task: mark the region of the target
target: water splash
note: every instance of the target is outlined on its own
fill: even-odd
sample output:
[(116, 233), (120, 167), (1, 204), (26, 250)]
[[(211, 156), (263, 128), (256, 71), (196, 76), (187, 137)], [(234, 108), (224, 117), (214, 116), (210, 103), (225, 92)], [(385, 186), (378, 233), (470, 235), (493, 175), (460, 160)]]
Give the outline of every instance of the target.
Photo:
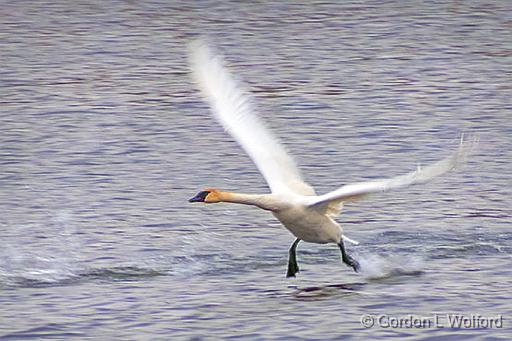
[(82, 242), (77, 230), (73, 214), (65, 210), (60, 210), (52, 214), (48, 213), (46, 219), (38, 223), (27, 223), (21, 222), (12, 226), (12, 230), (18, 232), (5, 238), (0, 254), (0, 286), (6, 286), (35, 283), (56, 283), (76, 277), (82, 257), (81, 253), (82, 247)]
[(358, 260), (361, 266), (361, 274), (367, 279), (377, 279), (411, 275), (418, 275), (422, 273), (425, 266), (425, 262), (423, 258), (416, 256), (393, 255), (387, 256), (373, 254), (369, 255), (359, 255)]
[(72, 279), (78, 276), (77, 265), (72, 259), (65, 257), (40, 253), (28, 252), (21, 253), (9, 247), (2, 251), (0, 266), (0, 286), (24, 286), (41, 283), (42, 284), (49, 284), (56, 283)]

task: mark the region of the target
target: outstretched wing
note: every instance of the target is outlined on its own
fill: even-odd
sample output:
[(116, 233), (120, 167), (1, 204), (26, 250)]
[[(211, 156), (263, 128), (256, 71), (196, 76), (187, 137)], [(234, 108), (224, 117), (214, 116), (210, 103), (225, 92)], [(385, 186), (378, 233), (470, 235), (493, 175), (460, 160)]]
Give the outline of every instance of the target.
[(308, 207), (312, 208), (316, 208), (327, 214), (334, 215), (339, 207), (343, 202), (360, 199), (372, 193), (382, 192), (412, 185), (425, 183), (451, 170), (461, 163), (462, 163), (466, 155), (475, 143), (466, 144), (462, 139), (458, 149), (454, 154), (431, 165), (422, 168), (418, 167), (417, 170), (404, 175), (388, 179), (356, 183), (343, 186), (336, 190), (320, 196), (312, 197)]
[(223, 126), (240, 144), (256, 165), (268, 184), (273, 193), (287, 193), (291, 192), (304, 195), (314, 195), (313, 189), (303, 182), (299, 171), (295, 163), (276, 137), (272, 135), (255, 113), (249, 96), (239, 86), (225, 67), (223, 60), (220, 56), (214, 54), (210, 48), (202, 41), (197, 41), (190, 45), (190, 62), (194, 77), (198, 84), (204, 96), (212, 108), (215, 117)]

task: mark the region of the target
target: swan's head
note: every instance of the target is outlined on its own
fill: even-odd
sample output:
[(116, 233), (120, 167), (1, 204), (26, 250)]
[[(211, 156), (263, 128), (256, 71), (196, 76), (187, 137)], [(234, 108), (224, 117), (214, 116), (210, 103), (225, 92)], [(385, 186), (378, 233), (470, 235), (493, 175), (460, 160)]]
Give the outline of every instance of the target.
[(209, 188), (202, 191), (201, 191), (192, 198), (188, 200), (190, 201), (188, 202), (196, 202), (213, 203), (217, 203), (221, 201), (220, 198), (220, 194), (218, 190)]

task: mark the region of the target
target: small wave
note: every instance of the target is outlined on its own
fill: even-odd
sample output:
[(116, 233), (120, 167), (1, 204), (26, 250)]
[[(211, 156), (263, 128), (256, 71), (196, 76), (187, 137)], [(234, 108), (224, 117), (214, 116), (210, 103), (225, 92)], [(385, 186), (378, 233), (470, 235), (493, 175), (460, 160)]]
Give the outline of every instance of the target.
[(77, 338), (83, 338), (86, 336), (84, 332), (80, 331), (70, 331), (68, 324), (51, 323), (35, 327), (34, 327), (9, 334), (1, 336), (1, 338), (18, 340), (19, 339), (68, 339), (73, 337)]
[(362, 290), (367, 283), (343, 283), (341, 284), (332, 284), (321, 286), (315, 286), (298, 289), (293, 293), (294, 297), (301, 300), (314, 300), (330, 298), (334, 296), (348, 296), (358, 292)]
[(76, 279), (79, 276), (71, 271), (59, 270), (60, 271), (44, 269), (33, 269), (25, 272), (7, 273), (3, 271), (0, 271), (0, 287), (35, 287), (53, 285), (57, 285), (67, 283)]
[(122, 266), (118, 267), (106, 268), (91, 269), (87, 271), (80, 274), (80, 277), (84, 279), (95, 279), (112, 281), (113, 280), (136, 280), (141, 278), (145, 278), (159, 276), (167, 275), (168, 272), (156, 269), (148, 268), (143, 268), (135, 266)]
[(174, 276), (185, 278), (198, 274), (207, 275), (229, 270), (233, 267), (222, 254), (211, 255), (175, 256), (164, 256), (140, 260), (136, 262), (130, 261), (113, 263), (116, 259), (108, 259), (109, 263), (105, 266), (89, 266), (90, 261), (80, 261), (63, 257), (43, 257), (30, 254), (23, 254), (15, 257), (5, 258), (0, 261), (0, 287), (28, 287), (68, 285), (85, 281), (104, 281), (108, 282), (121, 281), (138, 281), (157, 276)]
[(8, 273), (4, 271), (0, 271), (0, 286), (9, 287), (33, 287), (50, 286), (67, 285), (85, 281), (131, 281), (138, 280), (150, 277), (168, 275), (169, 273), (163, 270), (133, 266), (120, 266), (108, 268), (94, 268), (78, 270), (76, 269), (33, 269), (22, 272)]

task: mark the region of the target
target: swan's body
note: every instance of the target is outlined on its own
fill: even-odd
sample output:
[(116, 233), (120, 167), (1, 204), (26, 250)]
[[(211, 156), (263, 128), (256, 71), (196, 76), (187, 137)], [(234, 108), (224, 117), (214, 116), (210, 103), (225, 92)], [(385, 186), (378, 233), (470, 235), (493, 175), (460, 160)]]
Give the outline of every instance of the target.
[(300, 240), (315, 243), (336, 243), (341, 250), (343, 261), (358, 271), (359, 264), (344, 251), (343, 239), (351, 240), (343, 236), (341, 227), (332, 219), (340, 213), (343, 202), (355, 200), (372, 193), (385, 191), (418, 183), (423, 183), (452, 169), (458, 164), (464, 153), (463, 142), (455, 154), (432, 165), (395, 178), (346, 185), (334, 191), (318, 196), (312, 187), (304, 182), (293, 160), (276, 138), (269, 132), (253, 111), (249, 97), (242, 91), (224, 66), (221, 58), (217, 56), (202, 42), (195, 42), (191, 48), (191, 65), (195, 78), (205, 97), (212, 107), (215, 116), (225, 128), (240, 144), (252, 159), (267, 182), (271, 190), (271, 194), (247, 194), (224, 192), (213, 189), (207, 189), (198, 193), (190, 202), (203, 202), (208, 203), (227, 202), (252, 205), (269, 211), (297, 238), (290, 250), (290, 257), (287, 276), (294, 276), (298, 269), (295, 254), (295, 248)]

